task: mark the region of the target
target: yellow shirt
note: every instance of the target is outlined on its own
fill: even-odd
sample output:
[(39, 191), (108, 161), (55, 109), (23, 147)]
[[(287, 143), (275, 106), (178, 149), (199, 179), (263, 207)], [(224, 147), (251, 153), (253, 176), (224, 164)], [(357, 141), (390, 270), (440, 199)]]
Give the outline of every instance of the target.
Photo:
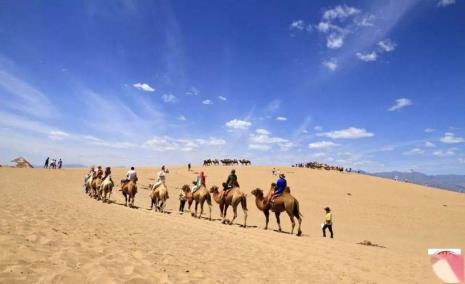
[(330, 212), (328, 213), (326, 213), (325, 217), (325, 221), (327, 225), (332, 225), (332, 213)]

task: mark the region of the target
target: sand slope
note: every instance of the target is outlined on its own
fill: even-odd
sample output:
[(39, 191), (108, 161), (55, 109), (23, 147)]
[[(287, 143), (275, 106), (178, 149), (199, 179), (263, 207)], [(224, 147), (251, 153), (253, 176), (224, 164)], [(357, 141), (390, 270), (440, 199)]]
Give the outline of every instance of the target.
[[(284, 281), (288, 283), (440, 283), (433, 274), (426, 250), (432, 247), (455, 247), (465, 249), (465, 195), (360, 175), (304, 169), (286, 168), (288, 182), (294, 195), (299, 199), (304, 220), (302, 226), (304, 236), (300, 238), (273, 231), (277, 226), (273, 215), (270, 222), (271, 230), (263, 231), (264, 217), (257, 209), (250, 191), (257, 186), (267, 190), (274, 178), (269, 167), (238, 167), (237, 171), (242, 190), (248, 193), (249, 228), (245, 229), (235, 225), (223, 225), (218, 220), (210, 221), (177, 214), (178, 192), (175, 188), (192, 181), (195, 175), (184, 168), (171, 169), (168, 180), (171, 198), (168, 202), (167, 208), (170, 214), (155, 213), (147, 210), (149, 205), (148, 190), (142, 188), (153, 182), (156, 169), (138, 169), (140, 190), (134, 203), (140, 208), (130, 209), (122, 206), (123, 198), (117, 188), (113, 193), (114, 204), (103, 204), (87, 197), (82, 191), (82, 179), (87, 169), (49, 170), (0, 168), (0, 203), (0, 283), (74, 283), (79, 282), (102, 283), (252, 283), (259, 283)], [(333, 209), (335, 221), (335, 239), (322, 239), (320, 229), (325, 205)], [(231, 167), (209, 167), (206, 172), (208, 185), (219, 185), (226, 177)], [(368, 239), (387, 248), (366, 247), (355, 243)], [(113, 169), (113, 178), (119, 181), (127, 170)], [(283, 230), (290, 231), (290, 223), (287, 215), (282, 215)], [(214, 204), (212, 217), (219, 218), (218, 206)], [(239, 208), (238, 222), (242, 222), (242, 213)]]

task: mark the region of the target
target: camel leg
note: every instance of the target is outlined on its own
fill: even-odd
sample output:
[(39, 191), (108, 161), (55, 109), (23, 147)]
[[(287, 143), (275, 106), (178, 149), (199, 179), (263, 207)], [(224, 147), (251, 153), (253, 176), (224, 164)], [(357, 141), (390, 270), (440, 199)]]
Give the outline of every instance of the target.
[(198, 216), (199, 218), (200, 219), (203, 214), (203, 212), (204, 204), (205, 200), (201, 200), (203, 201), (200, 201), (200, 215)]
[(128, 200), (127, 195), (128, 194), (124, 193), (123, 194), (125, 198), (125, 205), (127, 208), (128, 204)]
[(292, 236), (295, 226), (295, 222), (294, 218), (293, 213), (288, 211), (289, 212), (287, 212), (290, 218), (292, 225), (291, 234)]
[(264, 212), (266, 220), (265, 228), (263, 229), (267, 230), (268, 229), (269, 219), (269, 211), (267, 210), (265, 211)]
[(195, 210), (194, 217), (197, 217), (197, 214), (198, 206), (199, 205), (196, 199), (195, 204)]
[(211, 213), (212, 209), (211, 206), (212, 208), (211, 200), (209, 199), (207, 199), (207, 204), (209, 208), (209, 221), (211, 221)]
[(233, 208), (233, 217), (229, 224), (232, 225), (237, 217), (237, 203), (234, 207), (234, 205), (232, 206)]
[(298, 225), (297, 236), (301, 236), (302, 235), (301, 226), (302, 219), (299, 215), (298, 220)]
[(279, 232), (280, 232), (282, 231), (280, 223), (280, 212), (275, 212), (275, 214), (278, 225)]
[(224, 204), (223, 217), (223, 223), (227, 222), (226, 221), (226, 218), (227, 210), (229, 206), (228, 204)]

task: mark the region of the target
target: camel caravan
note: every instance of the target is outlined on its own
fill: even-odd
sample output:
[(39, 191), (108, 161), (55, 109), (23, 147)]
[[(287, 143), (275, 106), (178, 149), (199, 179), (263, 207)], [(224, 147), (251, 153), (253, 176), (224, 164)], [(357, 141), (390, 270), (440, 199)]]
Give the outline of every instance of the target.
[(233, 159), (224, 159), (220, 160), (216, 159), (208, 159), (203, 161), (203, 166), (211, 166), (213, 165), (217, 166), (221, 164), (221, 165), (226, 166), (231, 166), (238, 165), (249, 166), (251, 165), (251, 161), (246, 159), (239, 159), (241, 160)]
[[(305, 168), (317, 169), (322, 170), (322, 169), (327, 170), (332, 170), (342, 172), (344, 171), (344, 167), (336, 166), (331, 166), (327, 164), (323, 163), (315, 162), (309, 162), (305, 163), (299, 163), (292, 165), (292, 167)], [(347, 172), (351, 171), (351, 169), (346, 169)]]
[[(188, 211), (192, 217), (201, 218), (204, 214), (205, 205), (208, 206), (208, 220), (212, 221), (212, 199), (219, 207), (222, 224), (233, 224), (237, 218), (237, 212), (239, 205), (243, 212), (243, 220), (239, 225), (246, 228), (248, 212), (247, 203), (247, 194), (242, 191), (240, 187), (233, 168), (226, 182), (222, 184), (222, 188), (213, 185), (209, 190), (206, 185), (205, 176), (202, 170), (192, 186), (186, 184), (182, 186), (180, 194), (180, 213), (184, 212), (184, 205), (187, 201)], [(284, 174), (281, 174), (277, 183), (272, 183), (269, 192), (265, 194), (263, 190), (256, 188), (250, 192), (255, 198), (255, 203), (258, 209), (265, 214), (265, 230), (268, 229), (270, 211), (275, 213), (279, 231), (281, 232), (280, 215), (283, 211), (287, 213), (292, 224), (291, 234), (293, 235), (297, 218), (297, 237), (302, 235), (301, 227), (302, 217), (298, 200), (291, 195), (290, 189), (287, 185)], [(106, 167), (104, 172), (100, 165), (96, 170), (93, 166), (85, 177), (84, 182), (85, 193), (90, 197), (105, 203), (110, 203), (110, 199), (114, 185), (111, 175), (111, 167)], [(167, 171), (163, 165), (154, 185), (149, 184), (150, 194), (150, 210), (163, 213), (169, 196), (168, 188), (165, 184)], [(125, 206), (133, 208), (137, 189), (138, 176), (132, 166), (125, 179), (121, 180), (120, 189), (125, 199)], [(231, 220), (227, 219), (228, 207), (232, 207), (233, 215)], [(194, 203), (194, 210), (190, 209)]]

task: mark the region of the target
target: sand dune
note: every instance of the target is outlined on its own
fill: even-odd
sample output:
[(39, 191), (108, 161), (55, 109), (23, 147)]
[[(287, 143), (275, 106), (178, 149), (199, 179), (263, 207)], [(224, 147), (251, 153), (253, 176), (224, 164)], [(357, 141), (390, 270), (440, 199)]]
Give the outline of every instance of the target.
[[(167, 180), (170, 191), (166, 214), (150, 212), (147, 184), (153, 183), (156, 169), (138, 169), (140, 181), (134, 209), (124, 207), (122, 193), (114, 189), (111, 204), (105, 204), (89, 198), (83, 193), (82, 180), (87, 169), (68, 169), (57, 171), (26, 169), (0, 168), (1, 187), (0, 228), (0, 283), (198, 283), (259, 283), (284, 281), (290, 283), (438, 283), (425, 250), (434, 247), (455, 247), (465, 249), (465, 195), (361, 175), (293, 168), (284, 168), (293, 194), (300, 202), (303, 218), (302, 229), (304, 234), (301, 238), (273, 231), (278, 227), (272, 215), (269, 231), (263, 230), (264, 216), (256, 207), (250, 191), (257, 187), (267, 190), (274, 179), (270, 167), (238, 167), (237, 171), (242, 190), (248, 194), (249, 228), (245, 229), (237, 225), (224, 225), (219, 222), (219, 208), (214, 204), (212, 216), (217, 220), (194, 219), (187, 214), (178, 215), (178, 187), (191, 182), (195, 176), (184, 168), (172, 168)], [(325, 206), (331, 206), (334, 214), (335, 239), (322, 239), (320, 229)], [(208, 185), (219, 185), (226, 177), (231, 167), (211, 167), (206, 169)], [(126, 169), (113, 169), (114, 180), (122, 179)], [(367, 240), (387, 248), (363, 246), (356, 243)], [(290, 231), (289, 218), (284, 214), (281, 219), (284, 230)], [(240, 209), (237, 222), (242, 222), (242, 213)]]

